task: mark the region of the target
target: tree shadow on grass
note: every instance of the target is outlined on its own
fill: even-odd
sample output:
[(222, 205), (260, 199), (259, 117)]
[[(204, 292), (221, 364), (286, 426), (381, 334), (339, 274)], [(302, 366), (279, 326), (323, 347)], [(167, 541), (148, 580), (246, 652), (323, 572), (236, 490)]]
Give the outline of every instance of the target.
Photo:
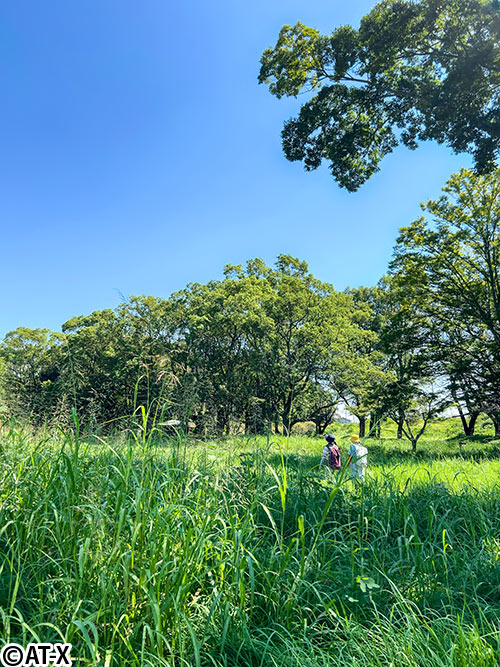
[(500, 441), (488, 436), (455, 437), (442, 441), (423, 441), (419, 444), (415, 453), (411, 452), (411, 446), (409, 442), (399, 441), (385, 442), (369, 440), (365, 442), (369, 452), (370, 460), (374, 463), (407, 462), (413, 461), (426, 462), (438, 461), (445, 459), (457, 459), (477, 461), (484, 460), (500, 460)]
[[(429, 463), (446, 459), (452, 459), (476, 462), (487, 460), (500, 460), (500, 442), (487, 436), (473, 436), (466, 439), (462, 438), (454, 438), (439, 444), (436, 449), (431, 443), (422, 443), (416, 453), (411, 452), (411, 444), (407, 442), (407, 449), (404, 444), (397, 447), (383, 444), (379, 441), (368, 440), (364, 443), (368, 450), (369, 465), (380, 465), (404, 463)], [(293, 453), (283, 455), (283, 460), (280, 454), (271, 454), (266, 457), (266, 461), (274, 467), (280, 467), (284, 463), (288, 469), (303, 467), (309, 469), (318, 468), (321, 460), (321, 451), (318, 447), (318, 455)], [(346, 461), (348, 456), (347, 452), (341, 446), (342, 463)]]

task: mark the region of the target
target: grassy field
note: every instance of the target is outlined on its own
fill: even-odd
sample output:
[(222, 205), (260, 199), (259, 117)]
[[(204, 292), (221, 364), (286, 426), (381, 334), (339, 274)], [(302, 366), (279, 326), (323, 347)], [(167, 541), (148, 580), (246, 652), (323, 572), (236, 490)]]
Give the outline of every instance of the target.
[[(356, 486), (343, 475), (328, 481), (317, 468), (324, 441), (314, 437), (228, 438), (214, 443), (181, 438), (159, 441), (146, 437), (105, 439), (81, 438), (75, 433), (37, 433), (14, 424), (4, 426), (0, 438), (0, 636), (4, 642), (71, 641), (74, 665), (98, 665), (308, 667), (336, 665), (485, 666), (500, 664), (500, 442), (494, 440), (485, 420), (475, 437), (463, 441), (454, 419), (434, 423), (414, 458), (407, 441), (397, 441), (392, 426), (383, 427), (382, 440), (368, 440), (369, 473), (364, 484)], [(335, 428), (344, 453), (353, 425)]]

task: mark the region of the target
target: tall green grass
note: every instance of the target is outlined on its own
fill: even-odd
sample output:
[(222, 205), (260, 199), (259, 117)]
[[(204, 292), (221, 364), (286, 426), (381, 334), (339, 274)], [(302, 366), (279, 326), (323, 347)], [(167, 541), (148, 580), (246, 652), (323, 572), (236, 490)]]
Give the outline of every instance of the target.
[(373, 443), (370, 474), (364, 485), (355, 485), (344, 476), (328, 481), (316, 468), (322, 441), (304, 438), (278, 441), (234, 439), (205, 445), (181, 438), (156, 443), (145, 437), (90, 442), (80, 439), (77, 426), (72, 432), (40, 435), (13, 425), (3, 431), (0, 444), (0, 636), (4, 642), (59, 641), (72, 642), (74, 665), (217, 666), (424, 665), (441, 666), (497, 665), (500, 657), (500, 527), (499, 461), (440, 457), (434, 461), (384, 457), (383, 443)]

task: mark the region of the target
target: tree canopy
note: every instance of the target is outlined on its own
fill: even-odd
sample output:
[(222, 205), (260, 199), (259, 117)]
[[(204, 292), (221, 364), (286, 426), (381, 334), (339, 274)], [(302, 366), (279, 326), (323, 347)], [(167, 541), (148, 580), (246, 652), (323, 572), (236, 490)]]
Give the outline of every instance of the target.
[(407, 301), (411, 302), (418, 311), (427, 346), (447, 377), (450, 390), (456, 399), (467, 405), (470, 413), (482, 411), (490, 414), (500, 433), (500, 285), (500, 176), (499, 169), (488, 175), (479, 176), (465, 169), (450, 178), (443, 190), (445, 194), (437, 201), (431, 200), (421, 206), (427, 214), (400, 231), (392, 264), (392, 271)]
[(369, 421), (372, 433), (387, 416), (397, 422), (399, 435), (410, 439), (414, 451), (428, 421), (453, 402), (459, 412), (466, 435), (472, 435), (478, 414), (488, 414), (500, 438), (500, 172), (481, 175), (464, 169), (450, 178), (439, 199), (422, 204), (424, 216), (400, 230), (389, 271), (376, 286), (347, 289), (343, 293), (312, 275), (306, 263), (288, 255), (280, 255), (272, 268), (259, 259), (249, 260), (245, 266), (226, 265), (223, 279), (191, 284), (165, 299), (151, 296), (134, 296), (118, 307), (75, 317), (63, 324), (61, 333), (21, 327), (8, 334), (0, 345), (0, 389), (10, 412), (36, 423), (61, 423), (74, 408), (81, 422), (105, 428), (121, 427), (140, 413), (145, 405), (153, 422), (195, 423), (198, 436), (244, 432), (290, 431), (298, 421), (312, 421), (317, 433), (322, 433), (332, 419), (339, 400), (358, 418), (361, 435)]
[(337, 367), (347, 368), (359, 362), (349, 350), (362, 348), (374, 333), (360, 327), (352, 297), (313, 277), (304, 261), (280, 254), (273, 269), (258, 259), (248, 261), (246, 266), (226, 266), (224, 279), (190, 284), (167, 299), (133, 297), (114, 311), (106, 310), (74, 318), (64, 324), (62, 335), (40, 330), (19, 329), (9, 334), (0, 348), (0, 358), (4, 361), (3, 382), (10, 390), (6, 399), (14, 412), (31, 415), (35, 421), (56, 419), (65, 407), (73, 406), (83, 421), (93, 420), (110, 424), (133, 413), (137, 406), (154, 404), (158, 414), (182, 419), (193, 418), (200, 433), (227, 433), (244, 425), (246, 432), (267, 430), (273, 423), (288, 431), (298, 419), (314, 419), (318, 429), (324, 428), (339, 397), (331, 381)]
[(275, 46), (263, 52), (258, 82), (267, 84), (271, 93), (277, 97), (298, 95), (305, 92), (314, 94), (302, 106), (298, 115), (285, 123), (282, 133), (283, 150), (289, 161), (302, 161), (307, 170), (317, 169), (324, 160), (328, 161), (334, 179), (348, 191), (356, 191), (379, 167), (380, 161), (400, 143), (413, 150), (420, 141), (431, 139), (449, 146), (455, 153), (467, 152), (473, 155), (477, 172), (486, 173), (494, 168), (500, 148), (500, 7), (498, 0), (382, 0), (363, 18), (357, 30), (350, 26), (341, 26), (328, 36), (301, 23), (283, 26)]

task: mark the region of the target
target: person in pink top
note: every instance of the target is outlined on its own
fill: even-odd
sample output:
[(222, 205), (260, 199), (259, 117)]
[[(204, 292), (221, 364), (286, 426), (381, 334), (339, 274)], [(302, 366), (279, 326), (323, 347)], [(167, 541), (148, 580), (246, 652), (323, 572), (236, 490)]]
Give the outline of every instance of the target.
[(336, 473), (341, 467), (341, 457), (339, 448), (336, 442), (335, 436), (332, 434), (325, 435), (326, 444), (323, 450), (320, 465), (320, 467), (326, 466), (326, 472), (327, 476)]

